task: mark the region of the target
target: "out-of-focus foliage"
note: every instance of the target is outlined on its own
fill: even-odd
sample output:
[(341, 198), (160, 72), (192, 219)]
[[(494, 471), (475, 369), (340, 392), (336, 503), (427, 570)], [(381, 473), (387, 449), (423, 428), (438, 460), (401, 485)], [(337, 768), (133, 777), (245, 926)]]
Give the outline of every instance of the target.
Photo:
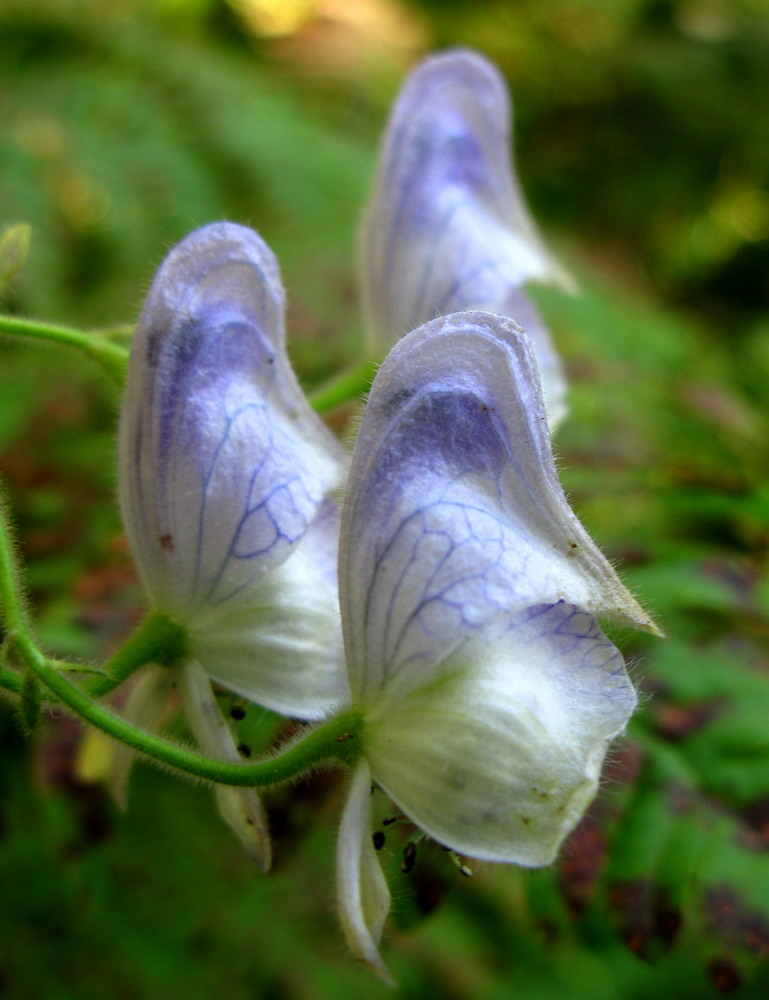
[(608, 774), (609, 793), (576, 833), (562, 866), (562, 887), (582, 926), (612, 926), (631, 950), (658, 969), (678, 970), (694, 997), (707, 994), (702, 975), (724, 992), (742, 985), (739, 995), (759, 998), (769, 983), (769, 812), (769, 696), (766, 561), (769, 520), (767, 454), (760, 444), (767, 434), (767, 407), (738, 386), (747, 358), (709, 330), (657, 312), (632, 295), (621, 300), (592, 288), (577, 302), (542, 295), (543, 306), (569, 344), (570, 366), (582, 374), (572, 393), (573, 411), (562, 438), (563, 476), (584, 515), (625, 566), (625, 578), (669, 632), (666, 642), (630, 639), (621, 645), (638, 653), (636, 679), (650, 698), (631, 728), (631, 739)]
[[(0, 8), (0, 227), (25, 220), (33, 226), (29, 260), (9, 285), (5, 306), (76, 325), (130, 322), (164, 249), (195, 226), (222, 216), (256, 226), (275, 248), (288, 279), (291, 350), (310, 381), (354, 359), (359, 325), (354, 287), (355, 230), (387, 104), (410, 53), (439, 44), (471, 43), (496, 59), (511, 78), (517, 116), (517, 160), (536, 215), (562, 240), (564, 257), (583, 280), (581, 296), (536, 293), (570, 371), (572, 412), (558, 439), (563, 478), (583, 519), (669, 635), (666, 641), (615, 634), (647, 698), (606, 775), (606, 788), (552, 870), (533, 872), (489, 865), (464, 880), (437, 845), (420, 845), (414, 873), (399, 872), (404, 834), (388, 829), (385, 848), (397, 916), (385, 952), (401, 988), (393, 995), (350, 964), (334, 922), (331, 854), (343, 787), (331, 773), (315, 784), (274, 793), (269, 804), (278, 853), (277, 871), (266, 879), (253, 870), (213, 811), (208, 792), (140, 768), (126, 816), (118, 815), (98, 781), (104, 745), (80, 742), (68, 720), (53, 720), (35, 745), (21, 740), (9, 711), (0, 713), (0, 992), (13, 1000), (79, 1000), (118, 995), (138, 1000), (371, 997), (566, 1000), (702, 1000), (722, 994), (760, 1000), (769, 993), (769, 464), (766, 179), (769, 172), (769, 12), (760, 0), (571, 0), (504, 2), (370, 0), (284, 4), (295, 20), (275, 29), (268, 1), (11, 0)], [(4, 345), (0, 370), (0, 469), (8, 481), (44, 642), (59, 654), (96, 658), (123, 636), (138, 614), (138, 595), (113, 503), (115, 392), (87, 363), (58, 350)], [(242, 724), (242, 739), (257, 747), (272, 722), (252, 709)]]
[[(374, 150), (349, 140), (342, 127), (323, 130), (302, 107), (302, 98), (242, 42), (226, 45), (226, 32), (192, 22), (181, 32), (126, 4), (65, 2), (11, 2), (0, 8), (0, 101), (5, 125), (0, 136), (0, 212), (4, 221), (23, 220), (32, 225), (34, 240), (29, 268), (14, 287), (16, 305), (28, 312), (82, 325), (120, 322), (133, 317), (151, 275), (167, 248), (195, 227), (216, 219), (235, 219), (257, 227), (279, 255), (290, 288), (300, 284), (302, 308), (311, 312), (311, 320), (300, 315), (296, 324), (355, 331), (349, 279), (357, 218), (364, 198)], [(335, 337), (337, 350), (345, 346), (344, 337)]]
[[(680, 300), (695, 308), (720, 306), (734, 325), (769, 304), (769, 106), (766, 101), (769, 21), (763, 0), (564, 0), (473, 3), (411, 0), (413, 5), (430, 11), (438, 45), (475, 44), (498, 62), (513, 84), (524, 187), (552, 225), (593, 245), (594, 252), (610, 256), (632, 252), (632, 267)], [(629, 263), (618, 260), (619, 272)]]

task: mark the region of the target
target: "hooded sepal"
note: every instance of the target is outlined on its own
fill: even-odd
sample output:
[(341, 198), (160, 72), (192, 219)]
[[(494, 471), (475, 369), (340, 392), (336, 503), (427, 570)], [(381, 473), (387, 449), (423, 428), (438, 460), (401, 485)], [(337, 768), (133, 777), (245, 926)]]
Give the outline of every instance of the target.
[(350, 700), (344, 667), (335, 570), (338, 535), (338, 511), (334, 502), (328, 501), (290, 556), (250, 589), (248, 601), (222, 613), (217, 609), (204, 610), (190, 626), (190, 646), (205, 665), (210, 676), (245, 697), (282, 714), (303, 719), (322, 719)]
[(356, 443), (342, 523), (340, 546), (340, 597), (353, 698), (365, 701), (403, 671), (406, 683), (419, 686), (460, 643), (486, 629), (498, 616), (504, 618), (536, 605), (566, 601), (594, 615), (604, 615), (653, 632), (654, 624), (631, 596), (570, 509), (556, 474), (537, 372), (527, 339), (515, 322), (496, 315), (470, 312), (440, 318), (412, 332), (394, 347), (375, 379)]
[(385, 135), (374, 190), (363, 225), (361, 244), (361, 276), (370, 334), (379, 352), (408, 331), (436, 316), (466, 309), (482, 309), (514, 317), (528, 331), (540, 367), (551, 426), (563, 416), (564, 377), (548, 333), (520, 288), (531, 279), (571, 283), (550, 256), (525, 205), (510, 156), (511, 110), (505, 83), (494, 65), (472, 51), (457, 49), (424, 60), (412, 71), (396, 102)]
[(285, 353), (284, 294), (275, 257), (257, 233), (236, 224), (216, 223), (192, 233), (170, 252), (158, 271), (142, 311), (132, 348), (120, 433), (120, 491), (125, 527), (145, 585), (157, 609), (186, 623), (204, 608), (233, 608), (272, 567), (285, 560), (306, 531), (324, 498), (340, 481), (344, 467), (340, 447), (305, 401)]

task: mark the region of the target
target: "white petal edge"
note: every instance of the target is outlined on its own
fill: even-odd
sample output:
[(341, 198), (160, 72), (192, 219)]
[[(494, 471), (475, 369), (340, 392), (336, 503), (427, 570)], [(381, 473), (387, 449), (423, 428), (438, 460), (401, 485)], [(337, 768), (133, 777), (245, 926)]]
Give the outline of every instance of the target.
[(379, 705), (370, 711), (366, 724), (366, 752), (374, 779), (412, 820), (440, 843), (470, 857), (536, 867), (552, 863), (564, 838), (572, 831), (597, 791), (600, 771), (610, 741), (623, 731), (637, 703), (620, 654), (585, 612), (562, 603), (525, 612), (509, 627), (467, 643), (446, 662), (440, 680), (400, 698), (396, 690), (385, 689)]
[(368, 764), (363, 760), (355, 769), (339, 831), (337, 857), (337, 898), (341, 924), (345, 938), (354, 956), (366, 965), (389, 985), (394, 985), (392, 978), (379, 953), (378, 947), (390, 905), (390, 893), (372, 842), (371, 819), (371, 779)]
[(249, 592), (249, 602), (229, 611), (203, 610), (189, 628), (190, 652), (202, 662), (209, 676), (243, 696), (281, 714), (307, 720), (321, 720), (351, 700), (344, 663), (336, 580), (329, 575), (328, 563), (335, 558), (338, 523), (324, 518), (322, 523), (313, 522), (305, 536), (286, 561), (275, 568)]

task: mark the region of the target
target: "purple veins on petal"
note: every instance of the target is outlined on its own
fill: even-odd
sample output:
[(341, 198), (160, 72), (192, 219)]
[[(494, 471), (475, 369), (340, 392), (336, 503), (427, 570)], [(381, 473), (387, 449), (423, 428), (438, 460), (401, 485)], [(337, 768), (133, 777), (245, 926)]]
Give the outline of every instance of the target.
[(516, 178), (510, 153), (511, 111), (505, 83), (493, 65), (470, 50), (453, 50), (424, 60), (412, 72), (396, 101), (384, 140), (374, 192), (364, 223), (361, 244), (361, 276), (371, 336), (380, 347), (435, 317), (466, 309), (483, 309), (514, 317), (530, 335), (540, 367), (551, 426), (563, 415), (564, 379), (548, 333), (520, 291), (528, 280), (557, 280), (568, 283), (549, 255), (528, 212)]
[(197, 607), (240, 599), (268, 569), (286, 559), (311, 522), (327, 493), (339, 483), (342, 467), (340, 447), (306, 403), (285, 355), (284, 296), (275, 257), (257, 234), (241, 226), (220, 222), (192, 233), (169, 254), (160, 269), (145, 304), (135, 337), (121, 428), (121, 497), (126, 527), (143, 579), (158, 608), (185, 617)]
[(605, 613), (647, 628), (654, 627), (632, 599), (569, 508), (555, 471), (536, 370), (526, 339), (513, 321), (485, 313), (460, 313), (432, 321), (401, 340), (379, 370), (360, 429), (350, 477), (340, 545), (340, 596), (353, 688), (361, 698), (405, 670), (422, 680), (458, 645), (497, 619), (530, 607), (566, 599), (592, 613)]

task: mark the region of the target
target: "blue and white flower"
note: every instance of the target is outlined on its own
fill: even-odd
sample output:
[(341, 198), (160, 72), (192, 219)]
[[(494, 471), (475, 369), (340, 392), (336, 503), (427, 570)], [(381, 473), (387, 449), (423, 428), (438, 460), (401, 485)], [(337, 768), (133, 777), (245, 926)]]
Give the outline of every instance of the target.
[(395, 104), (385, 136), (374, 191), (363, 226), (361, 245), (361, 277), (369, 330), (375, 352), (383, 354), (398, 337), (437, 316), (467, 309), (482, 309), (512, 317), (522, 325), (530, 337), (540, 372), (551, 430), (565, 414), (563, 373), (548, 332), (522, 288), (528, 280), (555, 281), (569, 288), (570, 280), (548, 253), (526, 207), (511, 161), (511, 111), (505, 83), (493, 64), (472, 51), (459, 49), (425, 59), (409, 76)]
[(636, 696), (618, 651), (601, 632), (594, 618), (604, 616), (654, 631), (654, 625), (625, 588), (570, 509), (556, 477), (537, 369), (526, 337), (514, 321), (488, 313), (466, 312), (431, 321), (398, 342), (380, 369), (371, 391), (354, 452), (340, 538), (340, 599), (352, 699), (364, 718), (362, 761), (355, 772), (339, 838), (338, 895), (344, 931), (355, 954), (386, 976), (377, 946), (390, 901), (371, 841), (370, 788), (376, 782), (412, 822), (445, 846), (475, 858), (534, 866), (549, 864), (595, 794), (604, 755), (635, 709)]
[[(331, 495), (343, 479), (345, 464), (342, 448), (305, 401), (285, 352), (285, 298), (275, 257), (257, 233), (238, 225), (218, 222), (192, 233), (171, 251), (159, 269), (144, 306), (133, 343), (120, 431), (120, 496), (125, 529), (153, 610), (185, 627), (189, 657), (180, 686), (193, 733), (210, 752), (238, 756), (215, 704), (207, 677), (277, 712), (306, 719), (320, 719), (349, 698), (341, 657), (341, 638), (334, 568), (338, 528)], [(219, 795), (240, 802), (256, 795), (222, 788)]]

